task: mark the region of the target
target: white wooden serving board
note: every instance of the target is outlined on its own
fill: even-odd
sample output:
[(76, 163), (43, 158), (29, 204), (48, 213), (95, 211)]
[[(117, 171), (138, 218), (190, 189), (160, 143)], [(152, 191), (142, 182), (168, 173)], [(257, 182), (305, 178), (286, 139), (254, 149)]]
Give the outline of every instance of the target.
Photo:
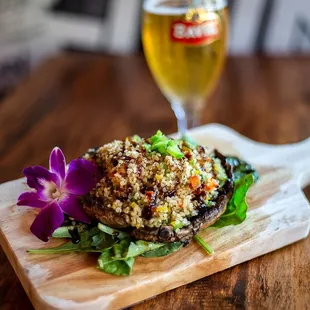
[(183, 285), (272, 251), (307, 237), (310, 224), (310, 211), (309, 204), (302, 191), (302, 187), (310, 183), (310, 139), (297, 144), (277, 146), (261, 144), (245, 138), (228, 128), (217, 124), (213, 124), (195, 129), (191, 133), (192, 137), (201, 144), (217, 148), (224, 154), (237, 155), (252, 163), (259, 171), (261, 177), (259, 181), (250, 191), (248, 201), (250, 209), (247, 219), (243, 224), (220, 229), (210, 228), (200, 234), (216, 252), (213, 256), (208, 256), (195, 242), (168, 257), (150, 259), (138, 258), (134, 266), (133, 274), (128, 277), (117, 277), (100, 272), (96, 268), (97, 255), (77, 254), (55, 255), (49, 256), (26, 254), (27, 249), (53, 246), (57, 243), (53, 241), (45, 245), (30, 233), (29, 228), (35, 216), (34, 209), (16, 206), (16, 200), (20, 193), (26, 190), (25, 179), (20, 179), (0, 185), (0, 242), (14, 269), (36, 309), (114, 309), (121, 308)]

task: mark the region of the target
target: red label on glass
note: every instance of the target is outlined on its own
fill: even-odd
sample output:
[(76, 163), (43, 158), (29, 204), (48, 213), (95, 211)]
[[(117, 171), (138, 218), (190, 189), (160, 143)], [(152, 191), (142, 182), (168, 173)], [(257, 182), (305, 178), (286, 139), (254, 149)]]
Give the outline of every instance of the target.
[(172, 41), (182, 43), (189, 45), (201, 45), (210, 43), (216, 40), (220, 37), (221, 28), (218, 19), (213, 19), (211, 20), (207, 20), (203, 22), (180, 21), (176, 21), (172, 23), (170, 36)]

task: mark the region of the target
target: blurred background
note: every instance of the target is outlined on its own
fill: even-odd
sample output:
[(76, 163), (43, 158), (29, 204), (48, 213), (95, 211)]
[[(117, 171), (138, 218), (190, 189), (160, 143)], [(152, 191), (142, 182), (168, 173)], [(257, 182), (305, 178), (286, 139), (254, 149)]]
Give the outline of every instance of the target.
[[(90, 0), (0, 0), (0, 97), (4, 96), (10, 92), (18, 82), (43, 60), (48, 57), (67, 50), (95, 53), (130, 54), (143, 52), (140, 37), (142, 5), (143, 0)], [(310, 0), (229, 0), (229, 5), (231, 20), (229, 54), (234, 55), (260, 54), (273, 55), (302, 54), (310, 54)]]

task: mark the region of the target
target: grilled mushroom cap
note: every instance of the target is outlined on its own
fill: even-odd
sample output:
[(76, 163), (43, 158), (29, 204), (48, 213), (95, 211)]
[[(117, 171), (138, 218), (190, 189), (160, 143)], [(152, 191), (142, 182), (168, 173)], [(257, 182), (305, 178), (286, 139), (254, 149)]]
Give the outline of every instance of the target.
[[(158, 227), (150, 227), (144, 224), (144, 227), (138, 228), (133, 226), (128, 223), (128, 216), (122, 212), (118, 213), (112, 208), (106, 206), (103, 202), (103, 198), (92, 194), (86, 195), (82, 199), (83, 208), (90, 217), (102, 223), (114, 228), (123, 229), (130, 232), (133, 237), (139, 240), (143, 240), (155, 242), (166, 242), (166, 243), (179, 241), (187, 243), (192, 239), (194, 235), (198, 233), (202, 226), (208, 227), (214, 223), (225, 212), (227, 204), (231, 196), (233, 191), (232, 170), (230, 165), (226, 162), (226, 158), (216, 150), (214, 152), (215, 157), (219, 159), (227, 175), (227, 179), (224, 185), (220, 188), (216, 199), (213, 200), (214, 204), (212, 207), (207, 207), (201, 200), (198, 214), (189, 218), (190, 224), (175, 230), (172, 226), (166, 225), (162, 225)], [(88, 153), (88, 158), (92, 159), (96, 158), (96, 150), (94, 150), (90, 153)]]

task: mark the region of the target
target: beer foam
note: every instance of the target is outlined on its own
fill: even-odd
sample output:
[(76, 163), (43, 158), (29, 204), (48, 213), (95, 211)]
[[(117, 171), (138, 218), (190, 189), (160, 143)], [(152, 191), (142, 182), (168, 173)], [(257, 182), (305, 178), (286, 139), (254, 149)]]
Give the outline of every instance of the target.
[[(145, 0), (144, 3), (143, 8), (146, 12), (158, 15), (180, 15), (185, 14), (188, 10), (190, 6), (186, 7), (169, 7), (163, 3), (168, 3), (166, 2), (168, 1), (158, 0)], [(199, 6), (211, 11), (220, 10), (226, 7), (227, 5), (227, 0), (219, 0), (215, 1), (205, 1), (206, 3), (200, 6)], [(173, 4), (176, 1), (172, 1)]]

